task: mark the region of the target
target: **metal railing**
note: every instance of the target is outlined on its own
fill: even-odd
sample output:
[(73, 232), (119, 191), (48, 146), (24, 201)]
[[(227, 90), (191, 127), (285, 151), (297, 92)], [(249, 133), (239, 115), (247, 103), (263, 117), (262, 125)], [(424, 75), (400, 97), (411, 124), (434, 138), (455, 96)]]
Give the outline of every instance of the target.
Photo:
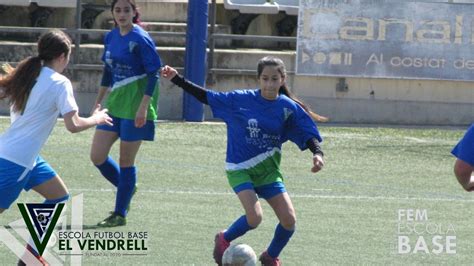
[[(210, 30), (208, 36), (208, 60), (207, 64), (208, 82), (212, 83), (215, 74), (226, 75), (254, 75), (255, 69), (229, 69), (215, 68), (214, 64), (215, 46), (216, 40), (222, 39), (227, 40), (256, 41), (264, 41), (281, 42), (296, 43), (296, 37), (266, 36), (258, 35), (224, 34), (219, 34), (215, 33), (216, 23), (216, 0), (212, 0), (209, 13), (209, 18)], [(103, 29), (85, 29), (81, 27), (81, 16), (83, 9), (82, 0), (77, 0), (75, 25), (74, 28), (59, 28), (73, 37), (74, 45), (74, 49), (71, 62), (67, 69), (78, 70), (102, 70), (103, 64), (81, 64), (80, 54), (82, 41), (81, 34), (105, 34), (111, 30)], [(26, 27), (0, 26), (0, 33), (42, 33), (50, 30), (50, 28), (38, 27)], [(186, 32), (147, 31), (151, 36), (170, 37), (186, 37)]]

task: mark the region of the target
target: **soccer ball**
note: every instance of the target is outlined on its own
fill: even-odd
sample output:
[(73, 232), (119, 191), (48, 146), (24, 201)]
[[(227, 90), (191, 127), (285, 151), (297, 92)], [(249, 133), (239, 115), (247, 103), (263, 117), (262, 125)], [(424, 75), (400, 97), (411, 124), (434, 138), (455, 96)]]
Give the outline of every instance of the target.
[(228, 248), (226, 250), (223, 255), (222, 262), (224, 266), (255, 266), (257, 262), (257, 257), (253, 249), (249, 245), (243, 244), (238, 244), (236, 245), (232, 245)]

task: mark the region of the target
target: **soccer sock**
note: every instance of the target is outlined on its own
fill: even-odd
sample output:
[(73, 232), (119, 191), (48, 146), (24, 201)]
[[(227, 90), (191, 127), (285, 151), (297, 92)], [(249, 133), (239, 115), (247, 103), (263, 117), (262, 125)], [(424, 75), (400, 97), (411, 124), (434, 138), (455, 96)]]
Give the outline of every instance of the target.
[(291, 231), (286, 229), (280, 224), (278, 224), (275, 231), (274, 237), (267, 250), (268, 254), (273, 258), (277, 258), (282, 250), (286, 245), (295, 231), (296, 230), (291, 230)]
[(248, 231), (254, 229), (254, 228), (249, 225), (245, 215), (243, 215), (234, 222), (224, 233), (224, 239), (230, 242), (239, 237), (243, 235)]
[(117, 188), (116, 202), (115, 213), (116, 213), (124, 217), (126, 216), (126, 210), (131, 200), (134, 188), (136, 184), (137, 177), (136, 176), (136, 166), (130, 166), (132, 167), (120, 168), (120, 180), (119, 184)]
[(96, 165), (96, 166), (104, 177), (111, 183), (116, 187), (117, 187), (119, 183), (120, 169), (116, 162), (109, 156), (108, 156), (104, 163), (100, 165)]

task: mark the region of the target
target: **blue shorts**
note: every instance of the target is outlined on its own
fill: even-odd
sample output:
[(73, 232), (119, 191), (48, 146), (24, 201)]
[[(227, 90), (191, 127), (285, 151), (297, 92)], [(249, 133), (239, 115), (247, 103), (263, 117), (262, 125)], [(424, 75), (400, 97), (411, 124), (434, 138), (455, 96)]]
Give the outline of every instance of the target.
[(286, 189), (283, 182), (276, 182), (269, 184), (263, 185), (258, 187), (254, 187), (253, 183), (247, 182), (234, 187), (233, 189), (236, 194), (244, 190), (250, 189), (255, 191), (259, 198), (262, 198), (267, 200), (279, 194), (286, 192)]
[(467, 131), (464, 136), (459, 142), (453, 149), (451, 153), (459, 159), (469, 164), (473, 167), (474, 167), (474, 124), (470, 126), (470, 127)]
[(0, 158), (0, 196), (0, 208), (4, 209), (8, 209), (13, 202), (17, 199), (22, 189), (27, 191), (34, 187), (35, 187), (48, 181), (57, 175), (50, 165), (39, 156), (36, 158), (36, 164), (32, 170), (29, 170), (24, 167), (7, 160)]
[(144, 126), (140, 128), (135, 127), (135, 121), (133, 120), (120, 118), (109, 115), (113, 120), (113, 126), (105, 125), (107, 124), (97, 126), (96, 129), (100, 129), (100, 130), (116, 132), (119, 138), (124, 141), (140, 141), (138, 140), (152, 141), (154, 140), (155, 130), (155, 125), (154, 121), (147, 120)]

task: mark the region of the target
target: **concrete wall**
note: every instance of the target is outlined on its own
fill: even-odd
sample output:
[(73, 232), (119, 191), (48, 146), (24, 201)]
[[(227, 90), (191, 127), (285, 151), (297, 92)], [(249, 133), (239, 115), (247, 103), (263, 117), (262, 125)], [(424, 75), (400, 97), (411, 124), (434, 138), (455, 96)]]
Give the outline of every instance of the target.
[(415, 80), (376, 79), (358, 78), (346, 78), (348, 88), (347, 92), (341, 92), (336, 89), (339, 78), (297, 76), (294, 81), (294, 86), (296, 93), (316, 110), (322, 114), (330, 117), (332, 121), (339, 122), (348, 121), (358, 123), (422, 124), (438, 124), (442, 125), (459, 124), (469, 124), (474, 122), (474, 84), (469, 82), (451, 81)]

